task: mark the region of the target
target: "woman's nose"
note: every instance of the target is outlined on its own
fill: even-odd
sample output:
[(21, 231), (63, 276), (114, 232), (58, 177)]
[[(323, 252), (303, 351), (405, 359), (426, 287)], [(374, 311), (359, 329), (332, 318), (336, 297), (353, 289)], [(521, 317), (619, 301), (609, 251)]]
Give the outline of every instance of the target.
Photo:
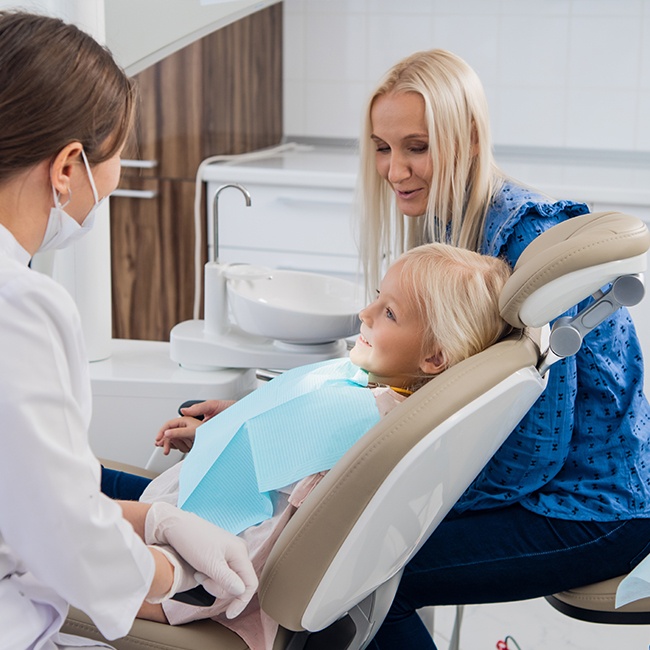
[(398, 154), (392, 154), (388, 174), (388, 178), (389, 182), (394, 184), (405, 180), (411, 176), (411, 170), (407, 160), (402, 156)]

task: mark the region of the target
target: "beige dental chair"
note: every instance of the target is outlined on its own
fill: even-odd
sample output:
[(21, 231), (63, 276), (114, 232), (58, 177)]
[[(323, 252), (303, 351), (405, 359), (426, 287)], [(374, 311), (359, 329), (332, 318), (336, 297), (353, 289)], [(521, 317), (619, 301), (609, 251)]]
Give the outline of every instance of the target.
[[(503, 341), (448, 370), (406, 400), (366, 434), (325, 477), (294, 516), (276, 544), (261, 577), (259, 595), (262, 608), (283, 626), (274, 650), (354, 650), (365, 647), (381, 623), (391, 603), (405, 563), (409, 561), (543, 391), (546, 371), (555, 361), (576, 352), (584, 335), (621, 305), (633, 305), (643, 297), (642, 279), (650, 235), (641, 220), (617, 213), (603, 213), (573, 218), (540, 235), (524, 252), (501, 297), (502, 314), (517, 330)], [(137, 620), (128, 637), (110, 643), (120, 650), (231, 650), (247, 648), (239, 638), (211, 620), (175, 627)], [(101, 640), (91, 621), (80, 612), (72, 610), (64, 630)], [(596, 302), (574, 320), (559, 319), (550, 334), (546, 324), (591, 294)]]

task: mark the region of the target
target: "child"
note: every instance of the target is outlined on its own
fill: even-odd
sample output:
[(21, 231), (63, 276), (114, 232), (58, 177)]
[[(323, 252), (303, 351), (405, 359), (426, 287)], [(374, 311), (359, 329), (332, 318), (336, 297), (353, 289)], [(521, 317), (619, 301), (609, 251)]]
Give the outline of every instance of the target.
[[(228, 402), (211, 401), (206, 408), (210, 422), (202, 426), (194, 442), (194, 432), (199, 422), (185, 416), (168, 422), (158, 435), (156, 444), (190, 451), (185, 461), (176, 465), (152, 482), (141, 497), (144, 502), (163, 500), (185, 507), (194, 502), (196, 512), (210, 519), (223, 515), (213, 512), (215, 492), (227, 511), (231, 500), (239, 499), (239, 473), (210, 490), (201, 483), (210, 479), (212, 466), (229, 459), (228, 450), (242, 434), (253, 447), (255, 442), (255, 418), (265, 416), (269, 406), (280, 426), (264, 437), (276, 452), (268, 469), (271, 474), (279, 472), (278, 465), (289, 464), (275, 434), (283, 436), (293, 427), (299, 431), (290, 444), (302, 444), (301, 433), (308, 430), (295, 412), (300, 410), (300, 399), (306, 399), (311, 426), (323, 422), (313, 445), (320, 450), (324, 438), (334, 438), (333, 447), (339, 456), (380, 418), (441, 371), (497, 342), (510, 328), (499, 315), (498, 296), (511, 271), (505, 261), (438, 243), (417, 247), (404, 254), (388, 269), (374, 302), (361, 311), (360, 335), (348, 359), (339, 359), (289, 371), (227, 409)], [(234, 521), (232, 530), (247, 540), (255, 569), (260, 573), (275, 541), (292, 515), (336, 460), (329, 455), (321, 464), (309, 465), (317, 471), (304, 471), (304, 463), (286, 469), (291, 479), (279, 484), (266, 495), (271, 509), (264, 515), (261, 510), (250, 514), (255, 524), (244, 528), (246, 516), (237, 521), (226, 518), (225, 526)], [(211, 607), (194, 607), (171, 601), (162, 606), (150, 606), (141, 616), (177, 624), (212, 616), (238, 633), (254, 650), (272, 647), (277, 625), (261, 612), (256, 598), (238, 619), (229, 621), (221, 614), (218, 603)], [(237, 410), (242, 414), (235, 425), (236, 433), (228, 438), (221, 456), (213, 462), (210, 447), (224, 428), (232, 427), (226, 416)], [(208, 470), (188, 479), (195, 492), (183, 488), (185, 473), (192, 475), (191, 467), (203, 464)], [(256, 406), (253, 399), (264, 400), (265, 392), (271, 395), (263, 407)], [(302, 389), (308, 383), (315, 382), (315, 388)], [(231, 469), (225, 461), (222, 470), (227, 473)], [(284, 404), (284, 391), (292, 393)]]

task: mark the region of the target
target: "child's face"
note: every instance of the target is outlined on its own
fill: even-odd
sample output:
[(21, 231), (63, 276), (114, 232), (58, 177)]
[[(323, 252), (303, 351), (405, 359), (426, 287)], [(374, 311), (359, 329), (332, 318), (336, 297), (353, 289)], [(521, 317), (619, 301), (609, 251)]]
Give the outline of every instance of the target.
[(428, 374), (434, 374), (442, 369), (436, 365), (436, 360), (422, 351), (422, 337), (424, 329), (417, 311), (406, 297), (401, 285), (401, 263), (398, 261), (390, 267), (381, 284), (381, 290), (378, 294), (377, 299), (360, 312), (361, 325), (360, 334), (354, 347), (350, 352), (351, 361), (372, 374), (375, 381), (397, 387), (407, 387), (413, 384), (413, 380), (424, 372)]

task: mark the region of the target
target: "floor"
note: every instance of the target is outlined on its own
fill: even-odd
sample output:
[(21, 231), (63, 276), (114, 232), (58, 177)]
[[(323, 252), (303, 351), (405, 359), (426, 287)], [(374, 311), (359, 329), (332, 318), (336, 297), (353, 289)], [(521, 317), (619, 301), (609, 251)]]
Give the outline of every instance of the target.
[[(469, 606), (465, 607), (460, 636), (460, 650), (496, 650), (498, 641), (504, 641), (508, 635), (515, 640), (519, 648), (512, 641), (508, 641), (508, 650), (650, 650), (650, 626), (620, 626), (585, 623), (560, 614), (543, 599), (536, 599), (522, 602), (493, 605)], [(434, 638), (439, 650), (447, 650), (455, 617), (455, 607), (437, 608), (434, 614)]]

